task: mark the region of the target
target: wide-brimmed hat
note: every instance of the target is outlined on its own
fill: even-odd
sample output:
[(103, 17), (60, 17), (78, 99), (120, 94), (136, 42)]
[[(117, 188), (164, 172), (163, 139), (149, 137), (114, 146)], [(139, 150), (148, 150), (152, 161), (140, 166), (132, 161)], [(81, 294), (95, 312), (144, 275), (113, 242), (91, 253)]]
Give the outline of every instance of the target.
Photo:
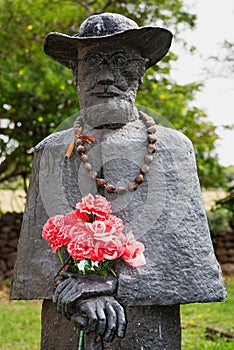
[(172, 38), (172, 34), (170, 31), (163, 28), (150, 26), (139, 27), (136, 22), (124, 16), (113, 13), (102, 13), (104, 14), (94, 15), (89, 17), (81, 24), (79, 33), (73, 36), (68, 35), (56, 32), (52, 32), (47, 35), (45, 39), (44, 49), (45, 53), (55, 60), (67, 67), (70, 68), (70, 61), (76, 62), (78, 51), (86, 46), (93, 44), (98, 44), (113, 43), (113, 46), (125, 46), (132, 47), (140, 52), (143, 58), (149, 58), (148, 68), (154, 65), (164, 57), (170, 48)]

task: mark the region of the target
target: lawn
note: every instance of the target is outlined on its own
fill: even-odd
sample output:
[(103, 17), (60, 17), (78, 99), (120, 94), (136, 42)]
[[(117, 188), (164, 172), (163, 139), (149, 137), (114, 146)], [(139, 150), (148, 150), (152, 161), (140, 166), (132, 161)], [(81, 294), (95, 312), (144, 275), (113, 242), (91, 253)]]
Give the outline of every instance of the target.
[[(222, 332), (230, 332), (234, 333), (234, 282), (227, 282), (228, 298), (227, 302), (223, 303), (194, 304), (181, 306), (181, 313), (183, 333), (182, 350), (234, 350), (234, 339), (228, 340), (223, 337), (218, 337), (214, 340), (207, 339), (205, 330), (208, 326), (219, 330)], [(0, 350), (39, 350), (40, 334), (40, 315), (41, 303), (38, 301), (15, 301), (9, 302), (7, 299), (7, 288), (3, 287), (0, 291)]]
[(210, 327), (221, 332), (230, 332), (234, 335), (234, 282), (227, 283), (228, 297), (227, 301), (223, 303), (192, 304), (181, 306), (181, 314), (183, 334), (182, 347), (183, 350), (234, 350), (234, 338), (229, 340), (224, 337), (218, 337), (214, 340), (207, 339), (206, 334), (206, 328)]

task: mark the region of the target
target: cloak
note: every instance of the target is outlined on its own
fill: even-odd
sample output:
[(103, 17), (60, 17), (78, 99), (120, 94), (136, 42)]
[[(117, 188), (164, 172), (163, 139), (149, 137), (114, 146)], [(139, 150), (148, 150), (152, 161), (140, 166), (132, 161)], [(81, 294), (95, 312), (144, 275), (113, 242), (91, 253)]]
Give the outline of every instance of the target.
[[(225, 301), (226, 293), (220, 267), (215, 256), (203, 205), (192, 144), (190, 140), (180, 132), (157, 125), (157, 150), (144, 181), (135, 192), (129, 192), (124, 195), (106, 194), (106, 198), (112, 203), (112, 212), (124, 221), (126, 233), (132, 230), (136, 239), (142, 242), (145, 246), (146, 265), (138, 268), (134, 268), (123, 262), (117, 265), (118, 283), (117, 298), (124, 306), (155, 305), (162, 306), (198, 302)], [(61, 267), (58, 257), (53, 253), (41, 234), (43, 226), (49, 217), (59, 214), (65, 214), (74, 209), (77, 202), (88, 193), (97, 194), (96, 182), (90, 179), (89, 174), (85, 169), (78, 153), (74, 150), (69, 160), (65, 155), (73, 136), (73, 130), (69, 129), (51, 135), (36, 146), (30, 185), (19, 242), (17, 259), (14, 270), (11, 299), (51, 299), (54, 286), (54, 278)], [(118, 129), (90, 129), (84, 126), (84, 134), (96, 136), (97, 142), (91, 146), (87, 145), (87, 152), (92, 169), (99, 172), (99, 177), (105, 178), (108, 184), (119, 186), (133, 182), (147, 153), (147, 128), (141, 120), (137, 119)]]

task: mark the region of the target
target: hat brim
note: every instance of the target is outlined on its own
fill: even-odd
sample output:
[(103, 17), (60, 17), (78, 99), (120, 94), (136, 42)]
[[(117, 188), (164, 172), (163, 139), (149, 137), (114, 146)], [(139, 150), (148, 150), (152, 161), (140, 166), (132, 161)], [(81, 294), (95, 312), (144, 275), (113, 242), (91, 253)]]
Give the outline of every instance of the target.
[(139, 51), (144, 58), (148, 58), (149, 60), (148, 68), (154, 65), (164, 57), (170, 48), (172, 38), (172, 34), (170, 31), (163, 28), (155, 27), (142, 27), (140, 28), (132, 29), (117, 33), (112, 35), (95, 37), (87, 37), (71, 36), (56, 32), (52, 32), (47, 35), (45, 39), (44, 49), (45, 53), (55, 60), (67, 67), (70, 68), (69, 61), (77, 62), (77, 57), (78, 51), (86, 46), (99, 43), (100, 42), (103, 44), (113, 42), (114, 46), (124, 46), (124, 45), (132, 47)]

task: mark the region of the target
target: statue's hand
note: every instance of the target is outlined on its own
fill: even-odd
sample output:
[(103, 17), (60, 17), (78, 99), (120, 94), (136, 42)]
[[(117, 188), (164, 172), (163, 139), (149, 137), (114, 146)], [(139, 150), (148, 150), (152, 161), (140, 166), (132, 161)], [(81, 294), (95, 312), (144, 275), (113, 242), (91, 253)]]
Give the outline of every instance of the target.
[(93, 332), (98, 335), (102, 337), (104, 341), (108, 342), (112, 342), (115, 336), (124, 337), (125, 330), (126, 326), (126, 322), (124, 310), (122, 306), (116, 301), (114, 297), (110, 296), (103, 296), (83, 301), (79, 301), (76, 306), (78, 313), (73, 315), (71, 319), (73, 323), (84, 329), (88, 332)]
[(117, 286), (117, 279), (111, 275), (106, 277), (99, 275), (80, 275), (68, 272), (64, 272), (61, 277), (66, 278), (60, 282), (56, 288), (53, 295), (53, 301), (56, 305), (58, 311), (69, 319), (76, 311), (75, 306), (77, 301), (87, 299), (98, 296), (107, 295), (112, 295), (115, 293)]

